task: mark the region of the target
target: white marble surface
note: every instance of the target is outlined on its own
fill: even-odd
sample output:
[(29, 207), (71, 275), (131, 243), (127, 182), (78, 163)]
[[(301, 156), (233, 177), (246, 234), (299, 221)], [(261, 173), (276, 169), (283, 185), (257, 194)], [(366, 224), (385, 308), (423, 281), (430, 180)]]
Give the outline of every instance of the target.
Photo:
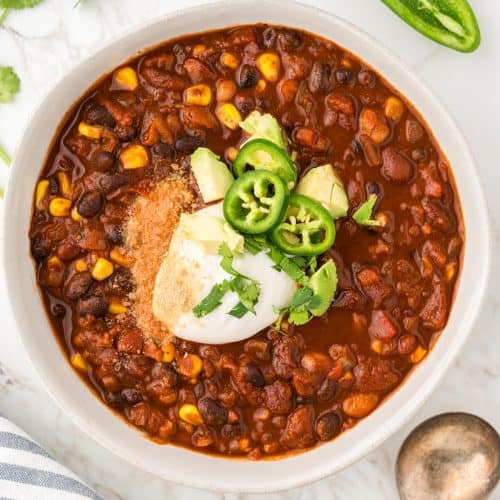
[[(462, 127), (474, 150), (488, 200), (492, 225), (493, 255), (489, 292), (480, 317), (465, 348), (434, 394), (408, 425), (375, 451), (343, 472), (312, 485), (269, 497), (289, 500), (315, 498), (388, 500), (397, 498), (393, 472), (395, 457), (403, 438), (415, 425), (426, 417), (443, 411), (460, 410), (473, 412), (485, 418), (500, 430), (500, 357), (498, 347), (498, 325), (500, 321), (500, 286), (497, 282), (500, 271), (500, 176), (499, 152), (500, 82), (500, 2), (489, 0), (471, 0), (479, 19), (483, 35), (483, 44), (476, 53), (469, 55), (456, 53), (426, 40), (406, 26), (376, 0), (310, 0), (310, 3), (330, 10), (358, 25), (389, 46), (413, 66), (422, 79), (442, 98)], [(11, 152), (20, 138), (31, 111), (43, 93), (61, 74), (112, 36), (140, 22), (177, 8), (203, 2), (199, 0), (87, 0), (77, 9), (72, 8), (73, 0), (45, 0), (38, 8), (10, 15), (0, 30), (0, 65), (14, 65), (22, 80), (22, 90), (13, 103), (0, 106), (0, 142)], [(219, 499), (222, 495), (196, 490), (166, 482), (143, 472), (122, 461), (85, 436), (58, 408), (43, 389), (20, 344), (7, 303), (5, 286), (0, 278), (0, 412), (20, 425), (60, 460), (80, 475), (107, 499), (168, 498)], [(0, 182), (5, 183), (9, 171), (1, 166)], [(500, 487), (491, 498), (500, 499)], [(223, 495), (229, 499), (239, 495)], [(10, 238), (1, 231), (1, 238)]]

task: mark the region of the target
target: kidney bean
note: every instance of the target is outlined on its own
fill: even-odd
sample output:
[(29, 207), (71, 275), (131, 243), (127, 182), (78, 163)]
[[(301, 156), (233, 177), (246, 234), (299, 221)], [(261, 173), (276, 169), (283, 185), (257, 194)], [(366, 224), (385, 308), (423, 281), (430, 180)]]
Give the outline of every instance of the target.
[(142, 69), (142, 74), (148, 83), (155, 87), (173, 91), (182, 91), (186, 86), (185, 82), (183, 78), (177, 75), (152, 67), (146, 67)]
[(293, 370), (293, 385), (297, 394), (304, 397), (308, 397), (313, 396), (318, 389), (322, 379), (322, 375), (318, 373), (312, 373), (302, 368), (298, 368)]
[(349, 115), (354, 114), (354, 104), (351, 97), (342, 94), (334, 93), (330, 93), (326, 98), (325, 102), (330, 110), (342, 113)]
[[(190, 79), (193, 84), (198, 84), (204, 82), (210, 81), (215, 79), (216, 75), (214, 71), (205, 63), (198, 59), (192, 58), (187, 58), (184, 62), (184, 68)], [(180, 88), (175, 90), (181, 90)]]
[(127, 404), (131, 405), (135, 405), (139, 403), (143, 400), (142, 394), (139, 390), (132, 388), (124, 388), (120, 393), (121, 399)]
[(215, 117), (208, 108), (201, 107), (195, 106), (185, 106), (181, 111), (180, 117), (185, 126), (192, 130), (203, 129), (214, 129), (218, 127), (218, 123)]
[(446, 289), (443, 283), (439, 281), (435, 281), (433, 284), (432, 292), (431, 294), (425, 303), (419, 315), (423, 322), (423, 325), (434, 330), (441, 330), (446, 325), (447, 309), (447, 304)]
[(450, 230), (453, 225), (451, 217), (445, 209), (437, 200), (426, 198), (422, 199), (422, 206), (423, 206), (426, 219), (432, 226), (442, 231), (446, 232)]
[(303, 449), (313, 445), (316, 441), (314, 434), (314, 425), (315, 413), (313, 405), (304, 405), (297, 408), (288, 416), (287, 423), (280, 441), (283, 445), (291, 449), (296, 448)]
[(408, 119), (405, 123), (405, 134), (407, 141), (413, 144), (419, 141), (424, 135), (424, 129), (417, 121), (412, 119)]
[(80, 299), (78, 303), (79, 314), (83, 316), (88, 315), (92, 315), (97, 318), (104, 316), (106, 314), (108, 307), (106, 300), (102, 297), (95, 296), (91, 296), (91, 297)]
[(101, 212), (104, 206), (104, 198), (102, 194), (98, 191), (90, 191), (82, 195), (77, 203), (77, 209), (80, 215), (87, 218), (95, 217), (97, 215)]
[(417, 346), (418, 342), (415, 336), (411, 334), (401, 336), (398, 340), (398, 350), (399, 354), (404, 355), (409, 355), (414, 351)]
[(310, 91), (314, 93), (319, 92), (323, 93), (327, 93), (333, 88), (334, 82), (334, 77), (332, 67), (332, 65), (326, 62), (320, 62), (316, 61), (313, 65), (308, 79), (308, 83)]
[(368, 329), (369, 336), (384, 341), (388, 341), (397, 336), (399, 329), (397, 324), (387, 311), (379, 310), (373, 310), (371, 316), (371, 320)]
[(407, 183), (415, 176), (415, 168), (412, 162), (401, 153), (391, 147), (387, 147), (382, 152), (383, 163), (381, 169), (381, 173), (386, 180), (400, 184)]
[(382, 158), (378, 146), (373, 143), (369, 136), (365, 134), (361, 134), (359, 137), (359, 141), (362, 147), (363, 152), (366, 160), (369, 166), (374, 167), (380, 166), (382, 163)]
[(316, 419), (315, 426), (315, 430), (316, 434), (321, 441), (326, 441), (330, 440), (338, 434), (341, 430), (341, 420), (340, 416), (336, 413), (332, 412), (328, 412), (321, 415)]
[(66, 285), (64, 292), (66, 297), (70, 300), (75, 300), (79, 298), (85, 294), (90, 288), (93, 282), (93, 280), (90, 272), (85, 271), (83, 272), (74, 274), (70, 279)]
[(306, 370), (311, 373), (317, 373), (325, 375), (332, 367), (333, 363), (330, 357), (320, 352), (308, 352), (303, 355), (301, 362), (301, 366)]
[(214, 398), (206, 397), (199, 400), (197, 404), (199, 410), (205, 422), (209, 425), (221, 425), (227, 422), (228, 411), (218, 402)]
[(297, 49), (301, 46), (303, 41), (301, 35), (297, 31), (289, 29), (281, 29), (278, 35), (278, 45), (280, 49), (286, 52), (292, 52)]

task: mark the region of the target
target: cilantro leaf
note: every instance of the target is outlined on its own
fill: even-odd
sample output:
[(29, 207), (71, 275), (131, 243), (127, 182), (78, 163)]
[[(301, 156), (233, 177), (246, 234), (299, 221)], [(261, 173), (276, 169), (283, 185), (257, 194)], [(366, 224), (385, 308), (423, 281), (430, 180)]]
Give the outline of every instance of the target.
[(39, 4), (43, 0), (0, 0), (0, 8), (4, 8), (20, 10), (20, 9), (31, 8)]
[(307, 305), (307, 304), (313, 296), (313, 290), (308, 287), (303, 287), (296, 291), (292, 299), (290, 306), (290, 310), (298, 310), (298, 309), (302, 310), (302, 306)]
[(14, 95), (18, 93), (20, 89), (20, 80), (18, 76), (14, 71), (12, 67), (3, 66), (5, 67), (0, 67), (0, 103), (5, 103), (9, 102), (13, 99)]
[(296, 325), (302, 325), (307, 323), (310, 319), (310, 314), (307, 310), (305, 311), (290, 311), (290, 313), (288, 319), (289, 322)]
[(208, 314), (214, 310), (221, 305), (221, 301), (225, 294), (230, 290), (231, 282), (228, 280), (224, 280), (224, 281), (215, 285), (204, 299), (193, 308), (193, 313), (196, 318), (200, 318)]
[(244, 316), (248, 311), (248, 309), (240, 302), (230, 310), (228, 314), (237, 318), (240, 318)]
[(381, 225), (380, 221), (371, 218), (374, 207), (377, 201), (377, 195), (371, 194), (366, 201), (359, 206), (357, 210), (353, 213), (352, 218), (356, 222), (360, 225), (372, 227), (377, 227)]

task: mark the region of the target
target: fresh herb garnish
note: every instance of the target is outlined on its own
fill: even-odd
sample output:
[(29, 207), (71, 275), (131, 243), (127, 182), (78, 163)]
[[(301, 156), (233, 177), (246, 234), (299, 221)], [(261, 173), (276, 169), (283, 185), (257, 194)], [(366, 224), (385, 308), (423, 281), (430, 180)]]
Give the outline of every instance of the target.
[(289, 309), (289, 314), (288, 318), (289, 322), (298, 325), (306, 324), (311, 318), (311, 310), (317, 308), (321, 303), (321, 297), (315, 293), (309, 286), (304, 286), (296, 291), (292, 299)]
[(39, 4), (43, 0), (0, 0), (0, 9), (3, 9), (0, 15), (0, 25), (4, 21), (11, 9), (17, 10), (21, 10), (27, 8), (31, 8)]
[(205, 316), (221, 305), (222, 299), (227, 292), (232, 291), (238, 295), (239, 303), (227, 314), (240, 318), (248, 312), (255, 314), (255, 305), (258, 301), (260, 294), (260, 286), (258, 282), (248, 277), (243, 275), (234, 269), (233, 264), (234, 254), (225, 242), (219, 246), (218, 254), (222, 257), (220, 266), (229, 274), (234, 277), (230, 280), (226, 280), (215, 285), (204, 299), (193, 308), (193, 314), (198, 318)]
[(381, 225), (380, 221), (376, 219), (372, 219), (372, 213), (375, 205), (377, 201), (377, 197), (375, 194), (371, 194), (365, 202), (361, 204), (357, 210), (353, 213), (352, 218), (360, 225), (372, 227), (377, 227)]

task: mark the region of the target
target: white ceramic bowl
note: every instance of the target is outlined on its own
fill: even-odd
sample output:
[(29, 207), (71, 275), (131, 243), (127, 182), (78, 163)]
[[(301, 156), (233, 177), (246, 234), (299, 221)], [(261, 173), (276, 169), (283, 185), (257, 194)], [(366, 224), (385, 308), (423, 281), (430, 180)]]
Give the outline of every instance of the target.
[[(230, 0), (176, 12), (148, 23), (117, 38), (80, 63), (53, 87), (32, 117), (17, 151), (7, 192), (6, 207), (4, 264), (11, 303), (25, 348), (45, 385), (67, 415), (94, 439), (123, 458), (139, 467), (164, 478), (196, 487), (222, 491), (266, 492), (289, 488), (313, 481), (338, 471), (371, 451), (401, 426), (424, 401), (435, 387), (463, 344), (473, 324), (486, 286), (489, 255), (487, 211), (470, 151), (460, 131), (443, 106), (402, 61), (360, 30), (329, 13), (294, 3), (274, 0), (242, 1)], [(155, 445), (115, 415), (89, 391), (72, 370), (60, 349), (49, 326), (36, 285), (33, 265), (30, 259), (28, 233), (31, 203), (35, 183), (53, 135), (64, 114), (95, 80), (140, 50), (179, 35), (238, 24), (268, 22), (302, 28), (331, 39), (365, 60), (383, 75), (412, 102), (425, 118), (451, 163), (461, 198), (467, 236), (460, 284), (447, 326), (431, 353), (402, 386), (376, 411), (338, 439), (307, 452), (281, 460), (252, 462), (244, 460), (216, 458), (173, 446)]]

